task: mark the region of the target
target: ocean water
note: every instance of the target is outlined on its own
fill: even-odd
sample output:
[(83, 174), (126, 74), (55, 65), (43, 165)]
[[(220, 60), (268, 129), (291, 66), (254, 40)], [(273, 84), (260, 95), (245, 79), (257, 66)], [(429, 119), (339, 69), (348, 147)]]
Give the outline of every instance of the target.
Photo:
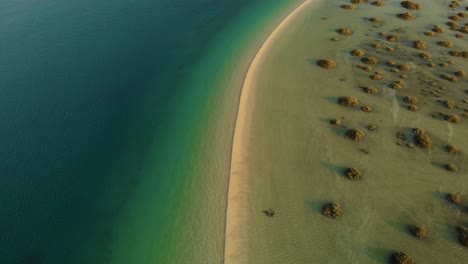
[[(250, 43), (259, 44), (268, 31), (267, 22), (293, 4), (288, 1), (200, 1), (135, 0), (131, 1), (84, 1), (32, 0), (1, 1), (0, 6), (0, 125), (0, 263), (189, 263), (219, 263), (222, 259), (224, 203), (229, 161), (230, 141), (236, 110), (238, 90), (229, 90), (243, 72), (248, 64), (239, 60)], [(214, 198), (211, 214), (217, 216), (206, 222), (195, 210), (198, 191)], [(218, 180), (209, 190), (205, 190), (203, 174)], [(187, 226), (193, 222), (200, 223), (198, 232), (189, 236)], [(210, 234), (197, 241), (197, 235), (205, 229), (209, 230), (213, 223), (217, 226)], [(217, 123), (224, 123), (222, 131), (206, 132)], [(210, 148), (220, 155), (199, 153)], [(255, 32), (263, 32), (255, 43)], [(223, 98), (226, 94), (235, 95), (228, 100)], [(220, 102), (230, 102), (223, 109)], [(239, 71), (236, 76), (225, 73)], [(207, 168), (210, 161), (217, 166)], [(220, 113), (228, 113), (224, 120)]]

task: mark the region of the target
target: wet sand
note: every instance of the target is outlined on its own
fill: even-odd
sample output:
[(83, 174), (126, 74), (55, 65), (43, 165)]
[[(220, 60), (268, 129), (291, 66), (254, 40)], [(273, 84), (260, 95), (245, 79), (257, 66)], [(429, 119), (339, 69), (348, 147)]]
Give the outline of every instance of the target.
[[(468, 69), (467, 58), (452, 56), (449, 51), (468, 51), (466, 38), (455, 37), (461, 32), (452, 30), (446, 24), (454, 13), (465, 12), (463, 4), (455, 10), (448, 8), (450, 2), (418, 1), (423, 7), (419, 10), (407, 10), (397, 1), (385, 1), (384, 7), (363, 3), (349, 10), (340, 7), (346, 1), (335, 3), (317, 0), (301, 6), (301, 11), (276, 30), (262, 48), (251, 66), (244, 85), (235, 134), (230, 187), (226, 239), (226, 263), (387, 263), (392, 252), (403, 251), (419, 263), (463, 263), (468, 257), (468, 250), (458, 242), (456, 227), (468, 223), (467, 171), (468, 131), (466, 77), (451, 79), (457, 71)], [(330, 202), (339, 202), (344, 210), (340, 219), (331, 219), (322, 215), (322, 206)], [(416, 139), (415, 128), (422, 128), (430, 138), (432, 147), (428, 149)], [(417, 239), (410, 233), (410, 226), (424, 225), (428, 232), (427, 238)], [(348, 140), (345, 135), (350, 128), (365, 132), (365, 137), (359, 141)], [(343, 175), (345, 169), (358, 167), (363, 176), (353, 181)], [(361, 104), (353, 107), (340, 106), (339, 97), (356, 97)], [(336, 62), (336, 68), (325, 69), (318, 66), (316, 61), (329, 58)], [(460, 192), (463, 198), (459, 206), (447, 201), (447, 194)], [(405, 12), (415, 14), (414, 21), (401, 20), (396, 15)], [(457, 146), (462, 153), (449, 153), (446, 148), (450, 144)], [(338, 30), (347, 27), (354, 32), (350, 35), (339, 35)], [(350, 54), (353, 49), (360, 49), (366, 54), (361, 57)], [(262, 211), (271, 208), (276, 212), (273, 217), (266, 216)], [(438, 31), (437, 25), (445, 31), (431, 36), (424, 33)], [(449, 164), (456, 164), (456, 173), (447, 170)], [(449, 41), (454, 47), (443, 47), (441, 41)], [(341, 126), (329, 124), (332, 119), (340, 120)], [(370, 22), (371, 17), (381, 18), (384, 22)], [(371, 85), (378, 93), (366, 92)], [(468, 22), (467, 18), (460, 18), (459, 25)], [(362, 59), (373, 57), (377, 60)]]
[(255, 86), (258, 69), (263, 62), (271, 46), (285, 27), (310, 4), (314, 0), (307, 0), (290, 13), (273, 31), (264, 43), (257, 53), (250, 66), (244, 82), (240, 99), (239, 108), (235, 127), (234, 140), (232, 152), (231, 171), (229, 181), (226, 226), (225, 257), (224, 263), (247, 263), (246, 246), (249, 239), (245, 226), (248, 212), (244, 207), (247, 203), (245, 194), (249, 192), (248, 179), (248, 169), (245, 158), (249, 155), (248, 150), (251, 120), (251, 114), (254, 105), (253, 90)]

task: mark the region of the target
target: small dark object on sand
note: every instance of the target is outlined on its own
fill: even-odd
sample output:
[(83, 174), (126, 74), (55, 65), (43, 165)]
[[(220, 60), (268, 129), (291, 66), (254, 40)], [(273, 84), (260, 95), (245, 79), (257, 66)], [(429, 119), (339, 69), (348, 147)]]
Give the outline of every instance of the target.
[(344, 4), (346, 5), (341, 5), (341, 7), (342, 9), (351, 10), (356, 8), (356, 6), (351, 4)]
[(363, 50), (357, 49), (355, 49), (351, 51), (351, 55), (360, 57), (365, 55), (365, 52)]
[(358, 129), (351, 129), (347, 131), (345, 135), (345, 138), (349, 139), (353, 141), (362, 141), (365, 137), (365, 133), (362, 131)]
[(446, 25), (450, 27), (451, 29), (456, 30), (459, 26), (460, 25), (456, 22), (452, 21), (448, 21), (447, 23), (446, 21)]
[(377, 64), (378, 62), (378, 60), (374, 57), (365, 57), (361, 59), (362, 62), (368, 64)]
[(359, 169), (352, 167), (354, 168), (347, 168), (344, 173), (345, 173), (345, 176), (351, 180), (353, 180), (360, 179), (362, 174), (361, 173), (359, 170)]
[(410, 229), (411, 234), (415, 237), (421, 239), (426, 237), (428, 232), (426, 228), (424, 226), (416, 225), (415, 226), (411, 226)]
[(462, 70), (458, 71), (457, 70), (454, 74), (455, 76), (460, 77), (464, 77), (466, 75), (464, 71)]
[(446, 164), (445, 166), (446, 170), (447, 170), (451, 172), (456, 172), (458, 171), (458, 167), (454, 164)]
[(458, 1), (451, 1), (450, 5), (448, 6), (452, 8), (456, 8), (460, 5)]
[(438, 44), (437, 45), (444, 47), (453, 47), (453, 43), (449, 41), (440, 41), (436, 43)]
[(449, 122), (452, 123), (457, 123), (455, 124), (461, 123), (461, 119), (460, 116), (453, 114), (442, 114), (444, 119)]
[(451, 100), (447, 100), (443, 101), (444, 106), (450, 109), (454, 108), (455, 106), (455, 102)]
[(349, 28), (341, 28), (336, 31), (341, 35), (346, 35), (344, 36), (352, 35), (353, 33), (353, 31)]
[(453, 15), (448, 17), (449, 19), (454, 21), (458, 21), (462, 20), (462, 17), (461, 17), (457, 15)]
[(367, 112), (371, 112), (374, 110), (369, 106), (362, 106), (361, 109), (362, 111)]
[(365, 93), (372, 94), (376, 94), (378, 93), (378, 89), (374, 87), (370, 86), (366, 87), (364, 87), (362, 88)]
[(262, 212), (263, 214), (268, 217), (273, 217), (275, 215), (275, 211), (273, 209), (269, 208), (270, 209), (264, 210)]
[(464, 226), (459, 226), (458, 228), (457, 226), (458, 235), (458, 239), (461, 244), (466, 247), (468, 247), (468, 228)]
[(368, 153), (369, 155), (369, 151), (363, 148), (361, 148), (358, 150), (362, 152), (362, 153), (367, 155)]
[(447, 144), (446, 149), (450, 154), (457, 154), (461, 153), (461, 150), (457, 147), (452, 145), (448, 145)]
[(410, 111), (415, 112), (419, 110), (419, 108), (415, 105), (412, 104), (410, 105), (406, 108)]
[(456, 205), (460, 204), (462, 200), (462, 197), (460, 193), (450, 193), (452, 194), (447, 194), (446, 199), (450, 202)]
[(370, 76), (370, 79), (375, 80), (381, 80), (382, 78), (383, 77), (379, 74), (374, 74)]
[(371, 4), (375, 6), (383, 6), (386, 4), (382, 1), (378, 0), (371, 3)]
[(326, 59), (322, 59), (318, 61), (317, 64), (319, 66), (326, 69), (332, 69), (336, 67), (336, 62), (334, 60)]
[(345, 106), (350, 107), (354, 107), (359, 105), (360, 103), (358, 99), (354, 97), (340, 97), (338, 100), (339, 104)]
[(373, 70), (372, 67), (363, 65), (357, 65), (357, 67), (367, 72), (371, 72)]
[(443, 79), (453, 82), (457, 82), (458, 80), (457, 78), (448, 74), (442, 74), (439, 76)]
[(406, 13), (402, 13), (395, 15), (399, 18), (403, 20), (410, 20), (415, 19), (415, 16), (412, 14), (408, 12), (404, 12)]
[(413, 129), (414, 137), (413, 137), (415, 145), (421, 148), (428, 149), (432, 148), (433, 144), (431, 139), (423, 129), (419, 128), (415, 128)]
[(418, 99), (417, 97), (411, 96), (405, 96), (403, 99), (404, 102), (406, 103), (413, 104), (417, 104), (419, 100)]
[(401, 4), (401, 6), (407, 9), (412, 10), (420, 10), (421, 6), (420, 4), (412, 1), (403, 1), (399, 3)]
[(432, 57), (430, 54), (426, 53), (421, 53), (420, 52), (419, 57), (426, 60), (430, 60)]
[(341, 217), (343, 213), (343, 211), (341, 206), (339, 203), (333, 202), (334, 203), (329, 203), (323, 206), (322, 211), (322, 213), (326, 216), (330, 218), (336, 219)]
[(389, 87), (396, 90), (399, 90), (405, 87), (406, 85), (404, 81), (403, 80), (400, 80), (393, 82), (389, 84)]
[(409, 71), (411, 69), (409, 65), (401, 65), (400, 64), (399, 69), (405, 71)]
[[(372, 47), (375, 49), (380, 49), (384, 46), (383, 45), (382, 43), (375, 43), (377, 44), (373, 44)], [(386, 47), (386, 49), (390, 48), (392, 47)]]
[(377, 129), (377, 125), (373, 124), (370, 124), (365, 127), (370, 131), (376, 131)]
[(341, 126), (342, 124), (341, 120), (339, 119), (333, 119), (328, 122), (332, 125), (337, 126)]
[(387, 40), (390, 42), (396, 42), (400, 40), (400, 36), (393, 34), (387, 36)]
[(468, 51), (449, 51), (449, 53), (451, 56), (458, 57), (468, 58)]
[(409, 256), (405, 253), (401, 252), (393, 252), (390, 258), (390, 263), (393, 264), (415, 264), (416, 262)]
[(417, 49), (425, 49), (426, 47), (426, 43), (424, 41), (418, 40), (413, 42), (413, 47)]
[(437, 25), (434, 25), (432, 29), (433, 32), (439, 33), (443, 33), (445, 30), (441, 27)]

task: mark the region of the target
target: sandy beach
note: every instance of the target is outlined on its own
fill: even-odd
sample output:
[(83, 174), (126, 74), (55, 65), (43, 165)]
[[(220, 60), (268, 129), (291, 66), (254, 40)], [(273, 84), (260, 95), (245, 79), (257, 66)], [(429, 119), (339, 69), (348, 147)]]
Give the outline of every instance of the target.
[[(387, 263), (394, 252), (405, 252), (419, 263), (461, 263), (468, 255), (457, 234), (457, 227), (468, 222), (466, 190), (468, 138), (468, 100), (465, 70), (468, 66), (462, 52), (466, 50), (465, 6), (449, 6), (450, 2), (441, 3), (433, 0), (418, 1), (419, 9), (408, 9), (397, 1), (352, 1), (334, 2), (314, 0), (304, 2), (280, 23), (263, 45), (252, 62), (244, 82), (235, 130), (228, 198), (225, 255), (225, 263)], [(323, 212), (324, 204), (338, 202), (344, 210), (339, 219), (332, 219)], [(416, 238), (412, 230), (416, 226), (423, 226), (429, 233), (424, 239)], [(346, 175), (346, 171), (351, 168), (359, 168), (359, 180)], [(357, 99), (357, 105), (343, 103), (342, 97)], [(276, 212), (271, 218), (261, 212), (270, 208)], [(424, 142), (419, 135), (420, 128), (431, 140)], [(331, 65), (319, 64), (320, 60), (331, 60)], [(352, 131), (362, 133), (362, 137), (353, 135)], [(453, 197), (463, 198), (455, 203)]]
[(243, 84), (235, 128), (232, 152), (231, 169), (229, 180), (227, 212), (226, 223), (225, 258), (224, 263), (228, 264), (235, 263), (247, 263), (245, 251), (248, 239), (245, 227), (246, 213), (244, 209), (247, 203), (246, 196), (249, 192), (248, 181), (245, 180), (249, 176), (245, 160), (248, 154), (249, 134), (251, 122), (251, 113), (254, 108), (254, 95), (253, 91), (255, 84), (258, 72), (270, 48), (281, 33), (295, 17), (299, 15), (314, 0), (307, 0), (289, 14), (273, 31), (258, 51), (251, 63)]

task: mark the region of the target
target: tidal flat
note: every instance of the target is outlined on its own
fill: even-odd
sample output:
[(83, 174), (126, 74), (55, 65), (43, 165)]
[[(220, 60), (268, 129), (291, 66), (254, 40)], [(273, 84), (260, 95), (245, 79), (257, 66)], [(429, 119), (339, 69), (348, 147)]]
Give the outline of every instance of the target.
[[(243, 241), (243, 247), (236, 250), (243, 257), (231, 263), (398, 263), (404, 259), (422, 263), (463, 263), (468, 257), (468, 250), (462, 226), (468, 226), (468, 157), (468, 81), (465, 73), (468, 68), (466, 23), (468, 11), (465, 2), (424, 0), (415, 2), (403, 1), (328, 1), (316, 0), (311, 2), (278, 33), (256, 66), (255, 75), (249, 84), (249, 96), (241, 99), (241, 107), (249, 108), (239, 118), (246, 120), (241, 132), (243, 140), (233, 141), (243, 151), (233, 162), (232, 178), (241, 186), (232, 197), (236, 199), (242, 228), (234, 229), (227, 236)], [(267, 217), (261, 211), (270, 208), (275, 211), (274, 217)]]

